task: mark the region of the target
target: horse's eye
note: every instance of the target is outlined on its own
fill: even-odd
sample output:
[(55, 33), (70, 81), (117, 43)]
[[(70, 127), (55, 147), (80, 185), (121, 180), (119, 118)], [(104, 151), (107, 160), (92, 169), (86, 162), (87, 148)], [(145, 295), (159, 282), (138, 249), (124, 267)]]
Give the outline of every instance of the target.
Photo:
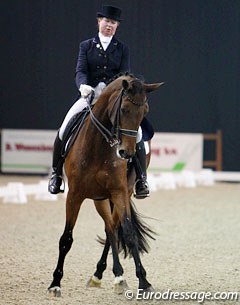
[(121, 107), (121, 112), (122, 114), (126, 114), (129, 113), (129, 108), (127, 107)]

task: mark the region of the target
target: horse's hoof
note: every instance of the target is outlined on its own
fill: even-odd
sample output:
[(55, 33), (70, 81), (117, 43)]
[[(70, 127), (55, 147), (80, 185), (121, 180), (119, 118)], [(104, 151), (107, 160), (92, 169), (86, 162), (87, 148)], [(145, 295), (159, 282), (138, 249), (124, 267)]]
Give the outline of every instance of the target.
[(154, 292), (155, 291), (153, 287), (150, 285), (150, 286), (144, 289), (142, 289), (142, 291), (147, 293), (150, 292)]
[(101, 280), (94, 276), (92, 276), (87, 282), (86, 287), (91, 287), (100, 288), (101, 286)]
[(61, 297), (61, 288), (57, 286), (55, 286), (48, 289), (48, 295), (52, 297)]
[(126, 280), (122, 280), (120, 281), (119, 282), (114, 284), (114, 293), (118, 294), (118, 295), (122, 294), (128, 289), (130, 288), (128, 286)]

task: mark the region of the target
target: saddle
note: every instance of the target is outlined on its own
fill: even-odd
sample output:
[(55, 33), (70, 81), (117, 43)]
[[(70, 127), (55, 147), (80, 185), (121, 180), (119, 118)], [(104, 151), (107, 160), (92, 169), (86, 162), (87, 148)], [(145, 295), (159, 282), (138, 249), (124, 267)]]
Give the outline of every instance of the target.
[(62, 144), (62, 152), (61, 154), (64, 159), (65, 159), (67, 155), (74, 143), (78, 135), (78, 134), (82, 127), (86, 118), (89, 115), (90, 111), (88, 108), (84, 108), (81, 112), (73, 116), (69, 122), (68, 123), (63, 135)]

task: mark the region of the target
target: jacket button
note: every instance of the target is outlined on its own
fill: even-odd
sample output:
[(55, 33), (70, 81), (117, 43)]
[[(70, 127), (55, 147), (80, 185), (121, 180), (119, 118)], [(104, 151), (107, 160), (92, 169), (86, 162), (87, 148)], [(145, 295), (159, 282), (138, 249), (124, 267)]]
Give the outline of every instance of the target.
[(104, 69), (107, 69), (107, 66), (104, 66)]

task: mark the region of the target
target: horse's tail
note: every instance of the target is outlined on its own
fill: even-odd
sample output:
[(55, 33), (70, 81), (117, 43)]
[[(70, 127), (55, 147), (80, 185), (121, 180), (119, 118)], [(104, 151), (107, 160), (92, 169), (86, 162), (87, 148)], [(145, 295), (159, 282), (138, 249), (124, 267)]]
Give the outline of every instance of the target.
[[(150, 247), (148, 242), (148, 238), (149, 239), (155, 240), (154, 235), (156, 235), (156, 231), (155, 233), (143, 220), (144, 216), (138, 212), (134, 203), (130, 198), (131, 221), (132, 226), (135, 231), (135, 236), (137, 240), (138, 245), (138, 249), (140, 253), (148, 253)], [(119, 252), (123, 252), (125, 258), (128, 256), (132, 256), (131, 250), (127, 245), (124, 238), (122, 225), (121, 227), (121, 224), (118, 229), (118, 246)], [(97, 240), (100, 244), (105, 245), (106, 240), (98, 236)], [(110, 200), (111, 211), (113, 211), (114, 204), (113, 206), (113, 204)]]
[[(148, 252), (150, 248), (148, 240), (149, 239), (155, 240), (154, 235), (157, 235), (156, 234), (143, 220), (144, 216), (138, 212), (134, 203), (130, 198), (131, 221), (132, 226), (135, 231), (135, 236), (137, 240), (138, 245), (138, 249), (140, 253), (148, 253)], [(118, 240), (119, 252), (123, 250), (124, 256), (125, 259), (127, 256), (131, 256), (131, 250), (126, 243), (124, 238), (122, 225), (121, 227), (121, 224), (118, 230)]]

